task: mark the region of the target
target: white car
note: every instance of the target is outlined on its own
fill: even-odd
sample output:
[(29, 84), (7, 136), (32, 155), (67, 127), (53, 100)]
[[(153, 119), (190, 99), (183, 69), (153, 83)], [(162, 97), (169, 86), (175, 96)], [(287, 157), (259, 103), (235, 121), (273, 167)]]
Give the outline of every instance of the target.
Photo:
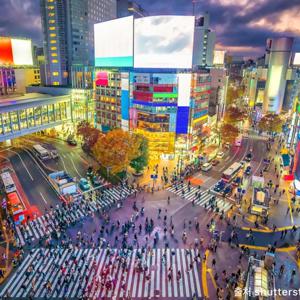
[(204, 163), (201, 168), (202, 171), (209, 171), (212, 167), (213, 166), (209, 163)]
[(222, 159), (224, 156), (224, 152), (219, 152), (218, 151), (217, 156), (218, 159)]

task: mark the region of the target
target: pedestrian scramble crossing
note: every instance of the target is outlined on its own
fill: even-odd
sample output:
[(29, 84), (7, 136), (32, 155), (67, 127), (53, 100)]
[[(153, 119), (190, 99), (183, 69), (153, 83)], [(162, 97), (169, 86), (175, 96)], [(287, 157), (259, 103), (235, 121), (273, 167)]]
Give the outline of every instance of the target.
[(48, 249), (40, 248), (32, 250), (25, 258), (21, 264), (4, 285), (0, 295), (1, 299), (27, 299), (31, 297), (35, 299), (110, 299), (125, 299), (130, 293), (131, 299), (152, 299), (156, 297), (171, 299), (191, 299), (195, 294), (199, 300), (201, 296), (201, 265), (200, 260), (195, 250), (177, 249), (155, 249), (150, 252), (142, 254), (140, 248), (129, 251), (123, 256), (116, 250), (111, 250), (109, 255), (106, 249)]
[[(212, 203), (210, 203), (210, 199), (214, 196), (212, 193), (209, 193), (209, 190), (204, 191), (199, 189), (192, 186), (188, 187), (188, 185), (186, 184), (180, 184), (176, 186), (174, 185), (172, 186), (167, 188), (167, 190), (189, 201), (194, 202), (195, 205), (198, 205), (203, 207), (209, 210), (215, 210), (217, 205), (218, 209), (219, 207), (219, 212), (225, 211), (223, 212), (225, 213), (231, 208), (232, 204), (224, 199), (217, 196), (216, 195), (216, 206), (215, 205), (214, 208)], [(199, 194), (201, 194), (200, 198)]]
[[(60, 224), (59, 220), (65, 224), (69, 225), (82, 219), (90, 213), (98, 210), (103, 209), (110, 207), (120, 201), (125, 199), (133, 193), (135, 192), (126, 187), (113, 187), (115, 188), (106, 189), (101, 197), (94, 193), (91, 200), (87, 199), (75, 204), (69, 209), (65, 210), (65, 213), (59, 214), (59, 218), (57, 217), (57, 213), (50, 212), (44, 215), (33, 220), (29, 221), (24, 225), (17, 226), (15, 231), (17, 239), (19, 244), (23, 246), (28, 242), (32, 242), (38, 239), (48, 236), (59, 228)], [(61, 207), (60, 209), (62, 212), (63, 210)]]

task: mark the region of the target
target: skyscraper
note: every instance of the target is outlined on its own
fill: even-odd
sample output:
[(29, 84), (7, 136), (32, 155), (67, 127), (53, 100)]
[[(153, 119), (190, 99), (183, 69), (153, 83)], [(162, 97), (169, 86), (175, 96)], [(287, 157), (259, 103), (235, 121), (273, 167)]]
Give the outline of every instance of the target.
[(105, 21), (116, 18), (116, 0), (41, 0), (40, 4), (41, 10), (42, 23), (44, 38), (44, 44), (46, 63), (46, 84), (51, 85), (66, 85), (70, 83), (70, 74), (72, 65), (93, 65), (93, 51), (94, 47), (93, 28), (94, 23)]
[(206, 13), (204, 16), (196, 18), (195, 26), (194, 39), (194, 45), (193, 66), (213, 66), (213, 60), (215, 41), (216, 37), (215, 33), (209, 27), (210, 23), (209, 14)]
[(294, 38), (285, 37), (280, 38), (270, 39), (267, 40), (267, 51), (268, 71), (265, 92), (263, 107), (264, 112), (280, 113), (282, 108), (284, 96), (286, 85), (286, 77), (287, 71), (289, 64), (293, 42)]

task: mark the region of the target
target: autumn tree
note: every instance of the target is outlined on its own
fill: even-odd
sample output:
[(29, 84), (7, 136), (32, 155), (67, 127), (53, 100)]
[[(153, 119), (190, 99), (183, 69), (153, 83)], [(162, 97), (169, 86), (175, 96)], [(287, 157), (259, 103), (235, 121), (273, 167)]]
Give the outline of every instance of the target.
[(227, 123), (236, 123), (247, 119), (247, 113), (243, 110), (240, 108), (236, 106), (232, 105), (227, 108), (225, 113), (224, 120)]
[(125, 170), (133, 160), (140, 156), (140, 149), (141, 139), (137, 135), (124, 131), (121, 129), (115, 129), (100, 137), (95, 144), (92, 149), (94, 155), (96, 159), (99, 163), (113, 174), (119, 173)]
[(239, 135), (239, 131), (238, 128), (231, 124), (227, 123), (222, 123), (219, 129), (219, 131), (221, 138), (223, 142), (224, 143), (228, 142), (228, 143), (232, 144), (238, 136)]
[(131, 161), (130, 166), (134, 169), (136, 173), (141, 173), (143, 170), (148, 164), (148, 142), (146, 138), (141, 135), (137, 135), (140, 140), (140, 144), (139, 149), (140, 155), (136, 158)]
[(85, 151), (90, 151), (97, 141), (102, 134), (101, 134), (100, 130), (99, 130), (91, 125), (89, 122), (85, 121), (81, 121), (77, 126), (77, 136), (81, 136), (83, 141), (83, 149), (87, 150)]
[(271, 114), (266, 114), (266, 115), (262, 117), (258, 124), (258, 128), (262, 131), (270, 132), (274, 133), (274, 132), (278, 133), (282, 131), (282, 128), (284, 121), (282, 117), (276, 114), (273, 114), (269, 113)]

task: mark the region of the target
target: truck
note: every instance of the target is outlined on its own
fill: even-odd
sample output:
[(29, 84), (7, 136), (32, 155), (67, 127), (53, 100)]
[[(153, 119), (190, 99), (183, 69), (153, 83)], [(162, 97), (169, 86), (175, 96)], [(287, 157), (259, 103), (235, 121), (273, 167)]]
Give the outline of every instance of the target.
[(48, 175), (48, 178), (50, 182), (57, 192), (61, 195), (70, 195), (77, 194), (78, 192), (78, 187), (75, 179), (70, 176), (69, 174), (64, 171), (57, 171), (59, 172), (55, 172)]

